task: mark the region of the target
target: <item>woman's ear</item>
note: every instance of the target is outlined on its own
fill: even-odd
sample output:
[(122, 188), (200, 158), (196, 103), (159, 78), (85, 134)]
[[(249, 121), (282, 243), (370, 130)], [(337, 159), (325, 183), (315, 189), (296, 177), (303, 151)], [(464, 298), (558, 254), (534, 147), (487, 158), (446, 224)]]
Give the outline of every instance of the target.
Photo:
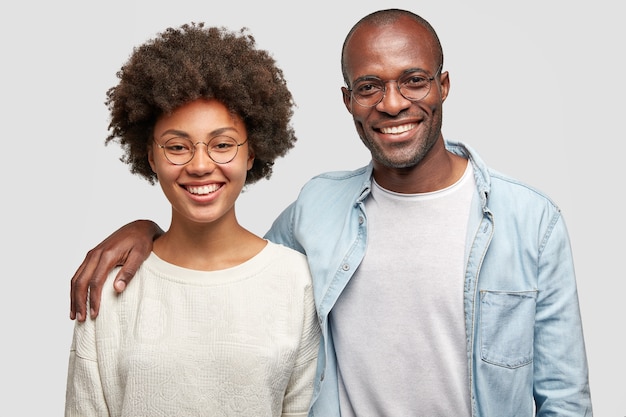
[(150, 165), (153, 172), (156, 173), (154, 158), (154, 147), (151, 145), (147, 145), (148, 159)]
[(247, 167), (247, 171), (249, 171), (252, 167), (254, 162), (255, 156), (254, 152), (250, 149), (248, 153)]

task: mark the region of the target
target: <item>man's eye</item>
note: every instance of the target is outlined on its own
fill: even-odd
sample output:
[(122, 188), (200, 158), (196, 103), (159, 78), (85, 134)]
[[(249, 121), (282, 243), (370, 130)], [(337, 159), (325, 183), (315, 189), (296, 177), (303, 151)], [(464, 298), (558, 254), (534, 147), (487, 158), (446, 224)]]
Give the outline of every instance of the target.
[(363, 95), (369, 95), (378, 93), (378, 92), (382, 91), (382, 87), (378, 83), (368, 82), (370, 83), (365, 83), (357, 85), (355, 89), (358, 94)]
[(413, 75), (404, 80), (402, 84), (410, 88), (419, 88), (425, 86), (428, 82), (429, 80), (423, 76), (419, 75)]

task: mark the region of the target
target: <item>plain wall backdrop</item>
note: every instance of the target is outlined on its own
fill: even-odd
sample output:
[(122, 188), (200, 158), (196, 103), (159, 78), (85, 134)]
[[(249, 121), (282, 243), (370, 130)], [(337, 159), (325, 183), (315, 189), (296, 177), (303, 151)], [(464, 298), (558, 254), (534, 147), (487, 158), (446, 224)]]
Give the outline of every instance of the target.
[(88, 250), (126, 222), (143, 217), (155, 220), (165, 229), (169, 224), (170, 207), (160, 189), (128, 171), (117, 145), (104, 146), (108, 123), (104, 92), (116, 83), (116, 73), (136, 46), (167, 27), (195, 21), (235, 29), (249, 27), (259, 46), (270, 51), (282, 68), (298, 105), (293, 122), (299, 138), (295, 148), (276, 164), (273, 179), (252, 185), (240, 198), (237, 209), (240, 222), (258, 234), (264, 234), (277, 214), (293, 200), (306, 180), (322, 171), (357, 168), (369, 161), (341, 99), (340, 48), (349, 28), (363, 15), (383, 7), (407, 8), (428, 19), (439, 33), (445, 53), (444, 70), (450, 72), (451, 92), (444, 106), (443, 137), (469, 142), (489, 165), (546, 192), (562, 209), (572, 240), (590, 371), (595, 416), (626, 416), (626, 360), (624, 356), (625, 274), (621, 263), (626, 232), (623, 174), (625, 89), (624, 41), (626, 36), (618, 1), (526, 1), (522, 2), (476, 1), (318, 1), (314, 2), (232, 1), (218, 2), (141, 0), (95, 2), (38, 0), (19, 2), (3, 8), (0, 27), (2, 72), (0, 76), (2, 201), (1, 258), (3, 267), (0, 318), (2, 325), (0, 416), (59, 416), (63, 414), (68, 353), (74, 323), (69, 320), (69, 281)]

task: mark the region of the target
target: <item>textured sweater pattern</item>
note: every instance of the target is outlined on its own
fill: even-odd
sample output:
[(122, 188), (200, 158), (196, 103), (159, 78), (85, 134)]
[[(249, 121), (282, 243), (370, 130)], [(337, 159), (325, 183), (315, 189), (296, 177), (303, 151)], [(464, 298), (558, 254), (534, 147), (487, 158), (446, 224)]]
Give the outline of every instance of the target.
[(251, 260), (230, 269), (209, 272), (190, 270), (167, 263), (153, 254), (146, 260), (127, 289), (118, 296), (111, 286), (117, 270), (111, 273), (103, 290), (100, 313), (97, 319), (76, 324), (70, 355), (65, 416), (169, 416), (306, 416), (313, 388), (319, 337), (309, 270), (304, 256), (290, 249), (268, 242), (266, 248)]

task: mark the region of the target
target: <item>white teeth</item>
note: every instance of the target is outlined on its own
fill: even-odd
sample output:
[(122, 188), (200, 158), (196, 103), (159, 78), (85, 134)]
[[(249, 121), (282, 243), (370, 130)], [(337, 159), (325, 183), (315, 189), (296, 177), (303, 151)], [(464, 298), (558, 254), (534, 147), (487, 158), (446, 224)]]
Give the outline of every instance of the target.
[(205, 195), (214, 192), (220, 188), (220, 185), (216, 184), (209, 184), (211, 185), (199, 186), (188, 186), (187, 189), (190, 193), (198, 195)]
[(414, 124), (407, 124), (403, 125), (390, 127), (380, 129), (382, 133), (387, 134), (397, 134), (402, 133), (408, 131), (412, 129), (417, 125)]

